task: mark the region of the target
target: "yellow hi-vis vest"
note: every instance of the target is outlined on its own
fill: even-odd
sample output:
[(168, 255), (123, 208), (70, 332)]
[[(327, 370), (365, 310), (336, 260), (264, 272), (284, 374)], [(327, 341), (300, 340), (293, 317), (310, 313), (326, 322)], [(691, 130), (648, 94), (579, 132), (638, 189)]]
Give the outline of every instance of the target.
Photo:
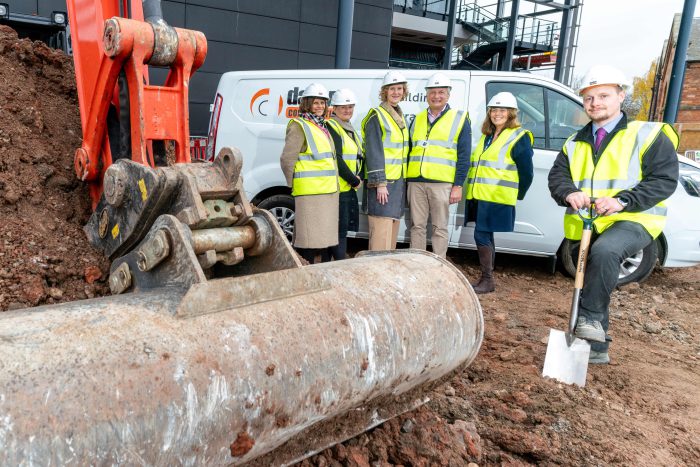
[(431, 127), (428, 122), (428, 109), (420, 113), (415, 118), (411, 135), (412, 147), (409, 155), (406, 178), (414, 178), (423, 177), (427, 179), (450, 183), (454, 182), (456, 171), (457, 157), (457, 143), (459, 135), (468, 117), (467, 112), (448, 109)]
[(330, 138), (322, 129), (300, 118), (295, 118), (290, 120), (288, 124), (300, 124), (305, 137), (307, 149), (301, 153), (294, 167), (292, 190), (292, 196), (314, 195), (334, 193), (338, 191), (338, 180), (336, 164)]
[(384, 151), (385, 163), (385, 175), (387, 180), (398, 180), (406, 173), (407, 167), (407, 158), (409, 146), (409, 134), (407, 126), (401, 130), (392, 117), (386, 110), (380, 106), (371, 109), (362, 121), (362, 138), (366, 140), (365, 131), (366, 123), (373, 114), (377, 114), (382, 132), (382, 142)]
[[(590, 197), (614, 197), (620, 191), (632, 188), (642, 180), (642, 162), (645, 153), (663, 130), (677, 149), (679, 139), (673, 128), (666, 123), (633, 121), (628, 123), (627, 129), (616, 132), (594, 166), (591, 144), (580, 141), (574, 141), (574, 135), (567, 140), (562, 150), (568, 157), (572, 179), (575, 185)], [(667, 208), (663, 201), (653, 207), (643, 212), (620, 212), (607, 216), (598, 217), (593, 223), (595, 230), (600, 234), (617, 221), (630, 221), (640, 223), (653, 238), (659, 237), (665, 225)], [(568, 207), (564, 217), (564, 229), (566, 238), (573, 240), (580, 240), (582, 231), (582, 223), (576, 211)]]
[(466, 199), (474, 199), (507, 205), (515, 206), (517, 201), (519, 178), (516, 165), (511, 156), (512, 150), (518, 140), (527, 135), (532, 145), (535, 139), (529, 130), (519, 127), (504, 129), (485, 151), (484, 148), (486, 136), (482, 136), (477, 146), (472, 153), (470, 167), (467, 178)]
[[(353, 174), (358, 175), (359, 171), (358, 157), (360, 156), (363, 145), (362, 140), (357, 131), (353, 132), (353, 137), (351, 137), (339, 123), (335, 119), (330, 119), (326, 122), (341, 136), (342, 142), (342, 156), (343, 160)], [(351, 190), (352, 186), (345, 181), (342, 177), (339, 177), (340, 192), (346, 192)], [(336, 151), (340, 150), (336, 147)]]

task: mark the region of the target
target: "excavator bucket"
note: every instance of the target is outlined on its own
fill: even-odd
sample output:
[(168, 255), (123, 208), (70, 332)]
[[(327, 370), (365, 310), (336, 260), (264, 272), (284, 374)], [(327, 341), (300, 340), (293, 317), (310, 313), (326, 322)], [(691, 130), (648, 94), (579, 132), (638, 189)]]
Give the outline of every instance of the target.
[(355, 259), (197, 283), (186, 287), (164, 287), (149, 291), (4, 313), (0, 317), (0, 465), (88, 465), (104, 464), (143, 465), (236, 465), (255, 460), (258, 465), (290, 464), (353, 436), (426, 401), (426, 391), (473, 361), (482, 342), (483, 322), (479, 301), (461, 273), (446, 261), (430, 253), (406, 250), (362, 255)]
[[(208, 45), (202, 32), (170, 27), (163, 19), (159, 1), (68, 0), (83, 136), (74, 158), (77, 177), (88, 183), (95, 210), (85, 228), (89, 241), (112, 261), (109, 280), (111, 297), (0, 314), (0, 465), (236, 465), (251, 462), (261, 465), (291, 464), (426, 402), (426, 391), (474, 360), (482, 341), (483, 321), (479, 302), (462, 274), (446, 261), (426, 252), (410, 251), (365, 255), (353, 260), (303, 267), (273, 216), (249, 203), (240, 176), (243, 157), (236, 149), (223, 148), (212, 163), (189, 164), (188, 96), (190, 75), (204, 63)], [(168, 68), (164, 86), (148, 84), (148, 65)], [(169, 147), (175, 163), (167, 166)]]

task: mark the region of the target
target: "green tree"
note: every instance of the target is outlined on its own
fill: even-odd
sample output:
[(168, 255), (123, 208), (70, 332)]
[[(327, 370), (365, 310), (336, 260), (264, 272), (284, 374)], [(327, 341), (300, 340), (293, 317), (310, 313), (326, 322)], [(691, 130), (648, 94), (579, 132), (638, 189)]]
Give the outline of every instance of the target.
[(631, 119), (647, 121), (649, 117), (649, 113), (652, 99), (652, 95), (655, 79), (657, 67), (657, 59), (651, 63), (649, 70), (642, 76), (633, 78), (633, 90), (629, 98), (629, 104), (627, 110)]

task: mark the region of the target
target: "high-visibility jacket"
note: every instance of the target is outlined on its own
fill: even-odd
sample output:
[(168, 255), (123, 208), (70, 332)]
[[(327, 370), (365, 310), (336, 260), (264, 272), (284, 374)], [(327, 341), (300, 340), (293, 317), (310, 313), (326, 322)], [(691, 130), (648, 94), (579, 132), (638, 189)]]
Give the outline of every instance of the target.
[(317, 126), (301, 118), (294, 118), (289, 121), (289, 125), (297, 124), (301, 126), (306, 140), (306, 150), (300, 153), (294, 168), (292, 190), (292, 196), (313, 195), (335, 193), (339, 190), (337, 170), (330, 136)]
[(535, 141), (532, 132), (521, 127), (504, 129), (485, 151), (484, 148), (486, 136), (482, 136), (477, 146), (472, 153), (470, 167), (467, 178), (466, 199), (474, 199), (507, 205), (516, 206), (519, 184), (519, 178), (516, 165), (510, 154), (516, 143), (523, 137), (528, 136), (531, 144)]
[[(355, 131), (352, 138), (336, 120), (330, 119), (326, 122), (340, 135), (342, 142), (342, 155), (343, 160), (353, 174), (358, 175), (359, 171), (359, 164), (358, 160), (361, 155), (361, 149), (363, 145), (361, 136)], [(352, 186), (341, 177), (339, 177), (340, 192), (346, 192), (351, 190)], [(340, 148), (336, 148), (336, 151), (341, 150)]]
[(387, 180), (398, 180), (406, 173), (407, 167), (407, 158), (409, 147), (409, 134), (407, 126), (401, 129), (389, 113), (380, 106), (370, 110), (362, 122), (362, 136), (365, 140), (365, 127), (367, 122), (372, 115), (376, 114), (381, 128), (385, 162), (385, 175)]
[[(567, 140), (562, 150), (568, 157), (572, 180), (576, 186), (590, 197), (614, 197), (618, 192), (632, 188), (642, 180), (642, 164), (645, 153), (661, 132), (667, 135), (677, 149), (679, 141), (678, 136), (670, 125), (664, 123), (635, 121), (628, 123), (627, 128), (615, 133), (595, 165), (591, 145), (582, 141), (574, 141), (574, 135)], [(620, 212), (607, 216), (600, 216), (592, 223), (598, 233), (602, 233), (614, 223), (620, 221), (632, 221), (641, 224), (653, 238), (659, 237), (665, 225), (667, 208), (664, 201), (649, 209), (641, 212)], [(577, 241), (581, 238), (582, 222), (575, 210), (568, 208), (564, 218), (564, 229), (566, 238)]]
[(411, 134), (412, 148), (409, 155), (406, 178), (416, 178), (420, 177), (443, 182), (453, 183), (456, 175), (457, 156), (457, 142), (461, 131), (468, 118), (467, 112), (449, 109), (431, 126), (428, 121), (428, 110), (424, 110), (415, 117)]

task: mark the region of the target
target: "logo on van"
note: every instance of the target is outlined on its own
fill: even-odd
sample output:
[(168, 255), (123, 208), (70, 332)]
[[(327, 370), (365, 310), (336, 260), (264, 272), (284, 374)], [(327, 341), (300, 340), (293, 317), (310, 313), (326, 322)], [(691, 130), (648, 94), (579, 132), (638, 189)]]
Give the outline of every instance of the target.
[[(269, 102), (270, 88), (264, 88), (257, 91), (252, 97), (250, 101), (250, 109), (251, 115), (257, 114), (263, 116), (269, 116), (266, 112), (267, 103)], [(277, 115), (280, 115), (282, 111), (284, 103), (282, 96), (279, 96), (278, 104)]]

